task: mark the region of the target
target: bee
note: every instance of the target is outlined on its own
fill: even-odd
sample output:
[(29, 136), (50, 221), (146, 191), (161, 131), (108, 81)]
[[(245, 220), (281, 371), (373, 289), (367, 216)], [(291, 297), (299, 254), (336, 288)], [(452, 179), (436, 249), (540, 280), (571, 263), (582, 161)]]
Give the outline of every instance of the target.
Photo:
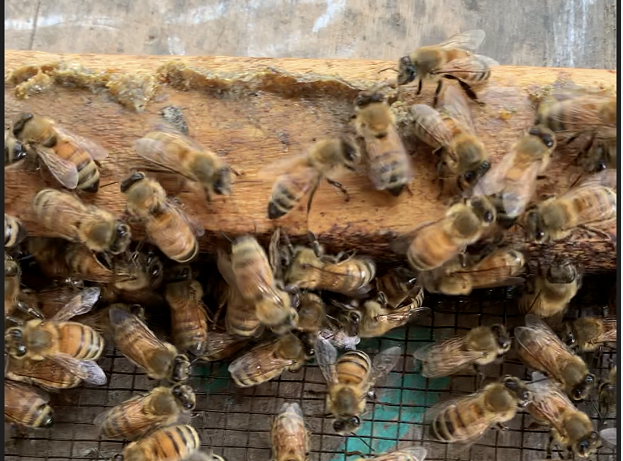
[(615, 366), (610, 369), (606, 378), (601, 380), (600, 381), (598, 389), (598, 411), (602, 419), (609, 415), (614, 408), (616, 408), (617, 402), (617, 367)]
[(366, 412), (367, 395), (377, 381), (389, 373), (395, 366), (401, 356), (401, 348), (397, 346), (389, 348), (376, 355), (373, 361), (363, 351), (348, 351), (337, 358), (337, 349), (328, 341), (319, 335), (316, 345), (317, 360), (322, 373), (327, 383), (327, 398), (326, 402), (327, 410), (334, 417), (333, 429), (343, 436), (357, 431), (361, 424), (361, 415)]
[(5, 378), (4, 383), (5, 420), (25, 427), (36, 428), (48, 428), (52, 426), (54, 421), (54, 413), (52, 408), (49, 404), (49, 396), (44, 392), (33, 387), (6, 379)]
[(329, 177), (337, 177), (345, 169), (354, 171), (361, 160), (361, 155), (354, 141), (345, 137), (340, 138), (328, 138), (317, 141), (304, 154), (273, 163), (262, 169), (258, 174), (262, 178), (271, 179), (277, 176), (274, 182), (268, 206), (268, 219), (277, 219), (284, 216), (300, 203), (304, 196), (308, 196), (307, 207), (308, 215), (316, 189), (324, 178), (330, 184), (338, 189), (348, 197), (347, 191), (340, 183)]
[(82, 383), (82, 379), (74, 374), (66, 368), (54, 361), (43, 358), (43, 360), (9, 360), (5, 375), (9, 379), (15, 381), (20, 381), (29, 384), (38, 386), (48, 390), (52, 390), (69, 389), (77, 387)]
[(556, 146), (556, 138), (552, 131), (542, 127), (533, 127), (512, 146), (510, 152), (485, 175), (477, 181), (473, 189), (473, 195), (490, 196), (496, 208), (498, 222), (506, 228), (510, 228), (525, 210), (535, 192), (537, 177), (544, 173), (549, 164), (551, 155)]
[(424, 291), (420, 285), (416, 276), (408, 269), (404, 267), (398, 267), (389, 270), (385, 275), (376, 278), (376, 288), (378, 293), (383, 293), (386, 300), (386, 308), (391, 309), (397, 309), (402, 307), (407, 303), (417, 306), (421, 306), (424, 298)]
[(442, 402), (432, 407), (427, 417), (430, 421), (430, 434), (436, 440), (448, 443), (472, 443), (481, 437), (487, 430), (495, 425), (501, 426), (514, 418), (519, 409), (528, 405), (532, 398), (532, 394), (525, 382), (515, 377), (507, 375), (498, 381), (487, 385), (477, 393)]
[(485, 37), (485, 32), (481, 30), (473, 30), (453, 35), (447, 40), (436, 45), (421, 47), (412, 53), (401, 58), (398, 65), (398, 85), (405, 85), (417, 79), (418, 83), (417, 96), (421, 93), (423, 79), (438, 82), (432, 107), (436, 106), (443, 87), (443, 79), (457, 80), (463, 90), (471, 100), (478, 101), (477, 96), (470, 85), (486, 82), (490, 78), (491, 72), (491, 67), (498, 65), (493, 59), (472, 53), (480, 46)]
[(580, 357), (572, 353), (548, 326), (547, 324), (533, 314), (527, 314), (526, 319), (526, 326), (518, 327), (514, 330), (518, 353), (522, 361), (528, 366), (540, 371), (545, 372), (559, 383), (570, 398), (575, 402), (585, 400), (595, 383), (595, 376), (589, 372), (587, 365)]
[(309, 453), (311, 449), (311, 438), (308, 430), (306, 429), (302, 411), (300, 407), (297, 403), (284, 403), (272, 424), (271, 431), (271, 437), (273, 456), (274, 461), (307, 461)]
[(231, 357), (242, 349), (248, 344), (248, 340), (225, 332), (211, 331), (207, 336), (207, 341), (204, 353), (199, 359), (210, 362), (223, 360)]
[(136, 142), (136, 150), (138, 155), (144, 159), (154, 164), (159, 168), (168, 172), (177, 174), (201, 187), (207, 200), (211, 200), (212, 194), (231, 195), (231, 170), (215, 152), (204, 148), (190, 138), (179, 133), (160, 131), (154, 131), (147, 134)]
[(566, 458), (570, 455), (587, 458), (594, 454), (601, 445), (598, 435), (593, 429), (592, 421), (587, 414), (577, 409), (560, 388), (554, 380), (546, 379), (539, 373), (534, 372), (533, 381), (527, 384), (532, 396), (531, 400), (527, 407), (528, 412), (541, 424), (551, 426), (551, 435), (547, 450), (548, 458), (551, 458), (553, 441), (557, 441), (563, 448), (565, 452), (563, 457)]
[(4, 156), (5, 166), (7, 165), (14, 164), (26, 158), (28, 153), (23, 143), (15, 138), (12, 134), (11, 129), (6, 129), (4, 137)]
[(369, 176), (377, 190), (386, 190), (394, 196), (399, 196), (412, 179), (411, 162), (404, 145), (395, 127), (395, 119), (383, 94), (376, 90), (368, 92), (361, 92), (355, 100), (355, 125), (357, 133), (365, 141), (366, 151), (369, 168)]
[(171, 309), (171, 322), (173, 341), (180, 352), (188, 351), (195, 356), (202, 356), (206, 346), (208, 333), (208, 318), (205, 306), (202, 301), (203, 295), (203, 288), (197, 280), (193, 280), (191, 269), (186, 267), (187, 279), (167, 284), (165, 290), (165, 298)]
[(124, 447), (122, 455), (115, 455), (111, 461), (183, 461), (197, 454), (200, 447), (200, 439), (196, 430), (191, 425), (174, 425), (159, 429), (149, 434), (145, 437), (131, 443)]
[(38, 158), (44, 163), (58, 182), (68, 189), (78, 189), (85, 192), (94, 193), (99, 189), (100, 174), (96, 162), (102, 161), (108, 157), (108, 151), (93, 141), (69, 132), (55, 124), (52, 120), (29, 113), (21, 113), (11, 125), (11, 134), (29, 151), (36, 153)]
[(27, 236), (27, 232), (25, 227), (20, 220), (12, 216), (5, 213), (5, 249), (13, 249), (17, 247)]
[(177, 422), (182, 413), (188, 413), (194, 409), (196, 401), (195, 393), (190, 386), (177, 384), (171, 387), (160, 386), (153, 389), (147, 394), (133, 397), (97, 416), (94, 421), (95, 426), (100, 426), (101, 434), (107, 438), (136, 440), (157, 429), (171, 425)]
[(561, 195), (548, 198), (540, 203), (532, 205), (526, 212), (525, 222), (526, 226), (526, 237), (529, 242), (535, 242), (540, 244), (552, 241), (557, 241), (568, 237), (577, 227), (591, 229), (595, 226), (600, 226), (615, 223), (617, 214), (617, 190), (598, 183), (602, 175), (598, 179), (591, 178)]
[(409, 110), (412, 117), (417, 137), (441, 153), (437, 169), (439, 174), (441, 190), (446, 179), (452, 177), (456, 177), (458, 190), (464, 191), (469, 189), (488, 172), (491, 166), (490, 156), (481, 140), (477, 137), (469, 107), (463, 95), (455, 87), (450, 87), (445, 91), (443, 107), (440, 112), (426, 105), (420, 104), (412, 106)]
[(288, 285), (302, 289), (329, 291), (355, 297), (362, 297), (372, 289), (370, 282), (374, 279), (376, 272), (376, 266), (372, 260), (366, 257), (350, 256), (344, 259), (342, 253), (336, 256), (325, 254), (323, 249), (318, 243), (314, 235), (310, 233), (310, 238), (314, 244), (314, 248), (302, 247), (294, 248), (291, 258), (291, 263), (286, 271), (285, 280)]
[(202, 226), (166, 197), (166, 193), (160, 184), (156, 181), (147, 178), (143, 172), (137, 172), (132, 174), (122, 182), (120, 189), (127, 197), (127, 213), (145, 223), (145, 227), (148, 238), (169, 258), (177, 262), (184, 263), (188, 262), (195, 258), (199, 250), (197, 238), (205, 234)]
[(134, 315), (121, 309), (114, 308), (109, 311), (110, 328), (116, 346), (132, 364), (145, 369), (149, 377), (156, 380), (167, 379), (174, 382), (184, 382), (190, 377), (191, 365), (186, 355), (180, 353), (171, 343), (160, 341), (144, 322)]
[(100, 356), (104, 347), (104, 340), (98, 333), (87, 326), (79, 323), (65, 321), (71, 318), (89, 311), (98, 299), (100, 292), (99, 288), (89, 288), (76, 296), (50, 320), (34, 319), (27, 322), (23, 325), (8, 328), (5, 333), (5, 348), (12, 359), (18, 360), (51, 361), (71, 372), (79, 378), (87, 382), (98, 385), (105, 384), (106, 378), (102, 370), (95, 362)]
[(449, 376), (460, 372), (470, 367), (477, 371), (477, 367), (492, 363), (510, 351), (512, 340), (503, 324), (497, 324), (489, 326), (481, 326), (471, 329), (466, 335), (457, 336), (424, 346), (415, 351), (414, 358), (422, 362), (421, 375), (429, 378), (435, 378)]
[(287, 333), (277, 339), (258, 345), (232, 362), (228, 368), (234, 382), (240, 387), (250, 387), (264, 383), (278, 376), (286, 370), (293, 371), (299, 370), (311, 356), (302, 340), (297, 336), (291, 333)]
[(419, 281), (428, 292), (435, 293), (442, 293), (446, 295), (469, 295), (474, 289), (489, 288), (520, 284), (525, 280), (517, 276), (523, 272), (525, 264), (525, 256), (521, 252), (511, 248), (498, 248), (500, 249), (487, 250), (480, 254), (462, 259), (456, 258), (438, 269), (428, 272), (423, 272), (420, 276)]
[(36, 194), (33, 203), (34, 213), (38, 220), (49, 230), (70, 241), (84, 244), (91, 250), (95, 252), (109, 252), (113, 254), (123, 253), (127, 248), (131, 239), (131, 233), (128, 225), (115, 218), (112, 214), (105, 210), (92, 205), (86, 206), (76, 197), (70, 194), (52, 189), (44, 189)]
[(561, 331), (559, 335), (562, 341), (569, 347), (582, 353), (592, 352), (602, 345), (616, 345), (618, 336), (617, 331), (617, 320), (616, 316), (603, 318), (595, 317), (581, 317), (571, 321), (564, 322)]
[(615, 447), (617, 447), (618, 441), (618, 431), (616, 427), (612, 427), (610, 428), (602, 429), (599, 434), (601, 438), (609, 444)]
[(315, 294), (310, 292), (306, 292), (300, 295), (300, 305), (298, 311), (298, 329), (313, 335), (318, 334), (326, 322), (326, 315), (322, 298)]
[(475, 196), (453, 204), (447, 209), (443, 218), (434, 222), (425, 223), (409, 233), (392, 242), (391, 247), (395, 252), (407, 255), (407, 260), (411, 268), (417, 271), (426, 271), (436, 269), (455, 257), (464, 252), (467, 246), (478, 241), (482, 235), (496, 220), (496, 210), (486, 197)]
[(250, 236), (242, 236), (232, 243), (231, 257), (220, 250), (217, 263), (221, 273), (230, 286), (235, 287), (245, 301), (254, 302), (256, 315), (259, 320), (279, 334), (297, 326), (298, 314), (291, 304), (290, 294), (278, 287), (267, 254), (254, 237)]

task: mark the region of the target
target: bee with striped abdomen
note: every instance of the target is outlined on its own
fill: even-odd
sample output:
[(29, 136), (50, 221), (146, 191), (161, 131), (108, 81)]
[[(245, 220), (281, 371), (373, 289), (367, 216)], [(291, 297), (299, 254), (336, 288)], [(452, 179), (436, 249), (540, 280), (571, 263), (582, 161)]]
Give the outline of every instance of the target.
[(49, 396), (44, 392), (31, 386), (15, 382), (5, 378), (4, 384), (5, 420), (25, 427), (38, 428), (48, 428), (52, 426), (54, 421), (54, 414), (52, 408), (49, 404)]

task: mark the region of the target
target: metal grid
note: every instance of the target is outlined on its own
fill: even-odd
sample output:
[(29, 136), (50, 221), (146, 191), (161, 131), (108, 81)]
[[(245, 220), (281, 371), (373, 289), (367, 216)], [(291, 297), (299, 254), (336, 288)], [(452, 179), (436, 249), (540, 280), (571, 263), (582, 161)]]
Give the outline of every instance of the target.
[[(429, 440), (424, 422), (425, 410), (436, 402), (454, 395), (474, 392), (477, 380), (472, 374), (432, 380), (419, 376), (411, 355), (420, 345), (484, 324), (503, 322), (511, 328), (523, 322), (523, 316), (517, 313), (513, 300), (502, 289), (466, 298), (428, 298), (426, 304), (432, 308), (431, 314), (402, 329), (392, 331), (387, 337), (361, 342), (360, 349), (373, 353), (392, 345), (401, 345), (405, 353), (394, 371), (377, 386), (377, 402), (370, 402), (358, 437), (343, 438), (333, 432), (331, 419), (323, 417), (325, 383), (316, 364), (309, 364), (297, 373), (288, 372), (271, 382), (247, 389), (238, 389), (229, 378), (226, 362), (196, 365), (190, 382), (197, 394), (197, 407), (190, 423), (199, 431), (206, 449), (212, 448), (229, 461), (271, 459), (269, 431), (272, 417), (285, 401), (297, 401), (301, 406), (312, 434), (312, 461), (352, 460), (358, 457), (347, 453), (358, 451), (368, 454), (371, 447), (377, 454), (397, 447), (423, 444), (428, 450), (427, 460), (448, 460), (453, 459), (523, 461), (544, 459), (549, 430), (543, 428), (531, 429), (531, 416), (522, 412), (512, 420), (506, 433), (491, 429), (476, 445), (462, 449)], [(109, 349), (100, 362), (109, 379), (105, 387), (88, 387), (64, 391), (54, 396), (55, 424), (51, 429), (14, 434), (5, 446), (5, 460), (82, 460), (107, 458), (122, 449), (123, 442), (100, 439), (92, 420), (101, 412), (136, 394), (150, 390), (156, 384), (115, 350)], [(603, 276), (599, 282), (586, 283), (569, 310), (570, 316), (580, 315), (580, 309), (603, 305), (615, 279)], [(508, 373), (527, 378), (526, 369), (511, 353), (502, 364), (488, 366), (482, 370), (487, 379)], [(614, 351), (604, 351), (594, 372), (599, 376), (606, 375), (609, 360), (618, 361)], [(588, 403), (582, 409), (592, 415), (597, 428), (617, 425), (614, 415), (598, 426), (596, 415)], [(611, 447), (603, 446), (595, 459), (612, 461), (617, 458)]]

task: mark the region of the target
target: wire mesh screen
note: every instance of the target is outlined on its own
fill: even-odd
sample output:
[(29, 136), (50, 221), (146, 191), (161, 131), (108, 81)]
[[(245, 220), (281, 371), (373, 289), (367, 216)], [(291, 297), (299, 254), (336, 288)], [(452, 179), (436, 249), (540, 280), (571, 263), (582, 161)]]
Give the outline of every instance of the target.
[[(311, 363), (297, 373), (286, 372), (273, 381), (252, 388), (240, 389), (230, 379), (226, 362), (200, 363), (195, 365), (190, 383), (197, 393), (197, 405), (190, 423), (198, 430), (204, 446), (230, 461), (271, 459), (270, 430), (272, 418), (284, 402), (299, 402), (313, 439), (310, 460), (352, 460), (366, 454), (386, 452), (397, 447), (422, 444), (428, 451), (427, 460), (460, 459), (518, 461), (545, 459), (549, 430), (544, 426), (535, 427), (529, 413), (519, 413), (510, 423), (507, 431), (491, 430), (471, 447), (458, 447), (432, 441), (428, 435), (425, 419), (426, 409), (448, 397), (475, 392), (478, 378), (469, 374), (440, 379), (426, 379), (420, 375), (411, 355), (415, 349), (431, 341), (466, 331), (478, 325), (505, 323), (510, 328), (523, 323), (523, 316), (516, 311), (514, 297), (504, 290), (484, 292), (468, 298), (429, 297), (425, 303), (432, 310), (406, 327), (392, 331), (385, 337), (361, 342), (358, 348), (373, 354), (389, 346), (400, 345), (403, 349), (403, 357), (393, 372), (377, 386), (375, 399), (369, 402), (362, 426), (355, 437), (341, 437), (334, 432), (331, 417), (325, 417), (325, 382), (316, 363)], [(92, 421), (99, 413), (135, 395), (152, 389), (157, 384), (110, 347), (100, 363), (109, 378), (105, 387), (86, 387), (60, 392), (52, 397), (56, 423), (51, 429), (23, 432), (13, 430), (5, 448), (5, 460), (82, 460), (107, 458), (122, 450), (123, 442), (102, 439)], [(610, 277), (602, 277), (598, 280), (587, 281), (568, 311), (570, 317), (581, 315), (583, 310), (604, 306), (615, 279)], [(503, 362), (482, 368), (486, 380), (494, 379), (506, 373), (529, 379), (527, 371), (511, 350)], [(604, 349), (595, 359), (592, 370), (599, 377), (603, 377), (617, 360), (615, 351)], [(580, 408), (591, 415), (596, 429), (616, 426), (616, 415), (598, 418), (594, 397), (592, 401), (584, 402)], [(614, 449), (603, 445), (595, 460), (616, 460)]]

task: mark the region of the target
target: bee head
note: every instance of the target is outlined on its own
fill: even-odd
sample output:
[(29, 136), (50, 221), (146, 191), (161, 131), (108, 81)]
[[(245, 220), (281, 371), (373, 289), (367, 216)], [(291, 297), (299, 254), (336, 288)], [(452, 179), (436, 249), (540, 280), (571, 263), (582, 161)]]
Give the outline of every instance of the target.
[(115, 226), (113, 241), (110, 247), (110, 252), (113, 254), (119, 254), (125, 251), (130, 243), (131, 237), (131, 233), (130, 229), (128, 225), (120, 221), (116, 221)]
[(353, 139), (346, 137), (342, 137), (340, 140), (340, 149), (343, 157), (344, 165), (347, 169), (354, 171), (356, 166), (360, 163), (361, 159), (361, 154), (358, 148)]
[(526, 212), (525, 224), (526, 234), (526, 239), (527, 241), (541, 244), (544, 243), (547, 237), (544, 229), (544, 225), (542, 217), (537, 205), (532, 205)]
[(6, 259), (5, 262), (5, 277), (11, 277), (9, 278), (17, 277), (21, 275), (21, 269), (18, 263), (15, 261), (11, 259)]
[(564, 258), (559, 258), (552, 263), (547, 270), (546, 277), (547, 281), (551, 283), (562, 284), (567, 284), (572, 283), (578, 278), (578, 272), (575, 266), (568, 260)]
[(216, 194), (221, 195), (231, 195), (231, 171), (229, 167), (224, 167), (217, 170), (214, 175), (213, 180), (213, 189)]
[(547, 128), (542, 125), (536, 125), (529, 129), (528, 133), (533, 136), (535, 136), (540, 139), (547, 148), (551, 150), (555, 149), (556, 143), (556, 136), (554, 132)]
[(173, 395), (184, 410), (189, 411), (194, 410), (196, 402), (196, 398), (195, 394), (193, 390), (190, 386), (181, 384), (177, 384), (171, 387), (171, 391)]
[(572, 400), (577, 402), (585, 400), (588, 396), (590, 391), (594, 385), (595, 381), (595, 377), (592, 373), (587, 373), (584, 377), (580, 383), (573, 387), (571, 394)]
[(178, 354), (173, 360), (171, 367), (171, 380), (175, 382), (184, 382), (188, 380), (190, 376), (191, 372), (191, 364), (187, 356), (183, 354)]
[(382, 93), (378, 92), (372, 92), (364, 91), (359, 93), (354, 102), (355, 106), (359, 108), (363, 108), (373, 103), (381, 103), (385, 101), (385, 97)]
[(564, 322), (560, 330), (560, 338), (568, 347), (573, 348), (577, 345), (577, 341), (572, 327), (571, 322)]
[(532, 393), (528, 389), (524, 383), (518, 378), (513, 376), (507, 375), (502, 380), (503, 385), (508, 389), (515, 395), (518, 400), (518, 406), (525, 407), (530, 401), (532, 397)]
[(407, 55), (400, 58), (398, 65), (398, 74), (397, 81), (399, 85), (405, 85), (415, 80), (416, 76), (416, 69), (414, 64), (410, 56)]
[(120, 190), (122, 193), (126, 193), (134, 184), (145, 179), (145, 174), (141, 172), (135, 172), (131, 174), (123, 181), (122, 182), (120, 186)]
[(27, 352), (27, 348), (24, 342), (23, 332), (21, 328), (17, 327), (12, 327), (7, 330), (5, 334), (5, 350), (12, 356), (18, 358), (25, 356)]
[(506, 352), (510, 349), (512, 342), (507, 330), (503, 325), (499, 324), (491, 326), (491, 330), (493, 334), (496, 338), (498, 346), (501, 352)]
[(578, 440), (576, 444), (575, 449), (578, 454), (583, 457), (587, 457), (594, 453), (601, 445), (598, 433), (593, 431), (588, 435)]
[(118, 453), (112, 457), (110, 461), (124, 461), (124, 455), (120, 453)]
[(48, 404), (41, 404), (38, 410), (39, 415), (40, 414), (45, 414), (42, 421), (41, 422), (40, 427), (47, 428), (48, 428), (52, 427), (54, 423), (54, 419), (53, 412), (51, 408), (46, 409), (47, 406), (48, 408)]
[(23, 143), (20, 141), (12, 137), (8, 131), (5, 134), (5, 139), (4, 152), (5, 164), (13, 163), (21, 160), (26, 157), (27, 151)]
[(26, 126), (35, 116), (31, 113), (21, 113), (15, 120), (12, 125), (12, 133), (17, 139), (21, 139), (21, 137)]
[(345, 419), (336, 419), (333, 424), (333, 427), (336, 432), (341, 434), (345, 434), (349, 433), (354, 432), (360, 428), (361, 422), (360, 418), (357, 416), (352, 416)]

